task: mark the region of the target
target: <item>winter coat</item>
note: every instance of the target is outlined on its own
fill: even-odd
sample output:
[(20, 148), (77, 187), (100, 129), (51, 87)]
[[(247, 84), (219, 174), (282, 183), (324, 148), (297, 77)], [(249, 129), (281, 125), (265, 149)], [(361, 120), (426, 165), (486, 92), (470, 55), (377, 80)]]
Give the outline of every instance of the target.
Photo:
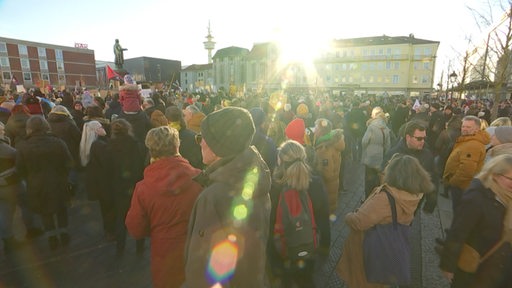
[[(250, 147), (234, 157), (220, 159), (212, 164), (195, 179), (206, 187), (197, 199), (192, 212), (188, 230), (186, 254), (186, 287), (210, 287), (219, 281), (226, 287), (260, 288), (265, 286), (266, 248), (269, 230), (270, 204), (269, 192), (271, 183), (270, 173), (267, 166), (255, 148)], [(216, 258), (223, 253), (223, 259)], [(222, 268), (216, 265), (223, 263)]]
[(119, 91), (119, 101), (122, 107), (122, 110), (126, 112), (136, 112), (141, 111), (141, 96), (139, 95), (138, 86), (134, 84), (129, 84), (120, 86)]
[[(349, 288), (354, 288), (386, 287), (386, 286), (367, 282), (365, 272), (363, 257), (363, 248), (364, 232), (378, 224), (387, 224), (392, 222), (391, 209), (389, 201), (385, 192), (378, 187), (372, 193), (356, 212), (350, 212), (345, 217), (345, 222), (351, 229), (348, 237), (344, 244), (343, 249), (342, 256), (336, 268), (341, 277)], [(413, 194), (387, 185), (383, 185), (395, 200), (397, 216), (397, 222), (406, 225), (410, 225), (414, 217), (414, 212), (423, 194)]]
[(153, 282), (153, 287), (180, 287), (185, 280), (185, 274), (184, 253), (188, 224), (194, 203), (202, 188), (198, 183), (193, 181), (192, 177), (196, 176), (202, 171), (194, 168), (182, 156), (159, 159), (148, 166), (144, 172), (144, 179), (137, 183), (132, 199), (130, 208), (126, 217), (126, 226), (130, 234), (137, 239), (151, 237), (151, 266)]
[(21, 180), (15, 168), (16, 156), (16, 150), (9, 145), (4, 139), (0, 139), (0, 202), (6, 202), (14, 204), (16, 203), (17, 195), (22, 192), (24, 186), (21, 184)]
[(199, 169), (203, 169), (204, 165), (202, 159), (202, 154), (200, 145), (196, 143), (195, 138), (196, 133), (191, 130), (185, 128), (181, 128), (179, 132), (180, 145), (179, 150), (180, 155), (187, 159), (192, 166)]
[(277, 159), (277, 148), (273, 140), (269, 137), (262, 133), (261, 129), (257, 129), (254, 135), (251, 145), (254, 145), (258, 150), (261, 155), (269, 168), (271, 174), (276, 165)]
[(93, 142), (90, 149), (89, 160), (85, 168), (85, 188), (89, 200), (93, 200), (112, 199), (111, 190), (111, 179), (108, 175), (112, 172), (109, 171), (111, 163), (107, 150), (107, 141), (106, 137), (100, 137), (95, 141)]
[(115, 199), (120, 199), (122, 201), (131, 199), (132, 190), (137, 182), (143, 179), (144, 163), (145, 155), (134, 137), (125, 135), (110, 139), (106, 147), (106, 153), (108, 156), (108, 169), (111, 181), (112, 192), (113, 192)]
[(457, 264), (464, 242), (473, 248), (483, 257), (501, 238), (506, 208), (497, 200), (494, 192), (483, 186), (479, 179), (474, 179), (462, 197), (461, 202), (455, 212), (451, 227), (447, 236), (441, 258), (440, 267), (443, 271), (454, 272), (454, 281), (452, 287), (457, 288), (475, 288), (479, 287), (494, 288), (501, 288), (510, 287), (512, 280), (512, 249), (510, 243), (504, 244), (480, 265), (476, 273), (467, 273), (457, 269)]
[(122, 118), (128, 121), (132, 126), (134, 137), (145, 150), (145, 141), (146, 135), (149, 130), (153, 128), (151, 124), (150, 120), (147, 116), (146, 113), (141, 110), (133, 114), (122, 112), (119, 118)]
[(327, 190), (329, 200), (329, 210), (331, 213), (336, 210), (338, 201), (339, 175), (341, 167), (341, 153), (345, 148), (343, 130), (339, 129), (335, 129), (328, 134), (323, 136), (316, 140), (314, 150), (315, 148), (314, 167), (315, 171), (321, 175)]
[(18, 174), (26, 180), (28, 200), (28, 205), (30, 209), (43, 215), (53, 214), (68, 203), (70, 196), (68, 188), (68, 174), (72, 164), (72, 157), (64, 141), (51, 134), (34, 134), (29, 136), (23, 141), (17, 144), (16, 167)]
[(11, 115), (5, 127), (5, 135), (10, 138), (12, 147), (16, 147), (16, 144), (21, 140), (25, 138), (26, 134), (26, 121), (32, 116), (22, 113), (16, 113)]
[(434, 159), (433, 153), (426, 146), (421, 150), (412, 149), (408, 148), (405, 139), (401, 139), (397, 144), (386, 153), (384, 160), (382, 164), (382, 171), (385, 167), (394, 154), (398, 153), (411, 156), (417, 159), (422, 166), (429, 174), (432, 182), (437, 186), (439, 176), (438, 175)]
[(475, 175), (481, 170), (486, 156), (485, 145), (490, 142), (490, 136), (486, 131), (480, 130), (474, 135), (461, 136), (457, 139), (452, 151), (446, 162), (443, 178), (445, 184), (463, 189), (466, 189)]
[(79, 129), (73, 120), (67, 116), (62, 114), (50, 113), (48, 117), (48, 122), (51, 128), (52, 134), (53, 134), (63, 140), (66, 144), (70, 152), (74, 162), (74, 167), (80, 167), (79, 149), (81, 138), (81, 134)]
[(387, 126), (385, 120), (381, 118), (375, 118), (370, 120), (366, 131), (362, 139), (362, 158), (361, 162), (367, 166), (375, 169), (380, 170), (383, 160), (385, 153), (390, 149), (391, 145), (391, 139), (390, 130)]
[[(330, 225), (328, 205), (328, 195), (324, 184), (321, 178), (317, 176), (313, 176), (308, 189), (308, 194), (312, 203), (314, 219), (317, 226), (317, 235), (319, 238), (318, 252), (324, 255), (328, 255), (330, 247), (331, 236), (330, 231)], [(269, 262), (272, 265), (273, 269), (283, 269), (283, 260), (277, 250), (275, 244), (273, 236), (276, 219), (276, 214), (278, 207), (280, 195), (283, 191), (283, 186), (273, 181), (270, 194), (272, 207), (270, 217), (270, 235), (268, 242), (268, 249), (267, 253)]]

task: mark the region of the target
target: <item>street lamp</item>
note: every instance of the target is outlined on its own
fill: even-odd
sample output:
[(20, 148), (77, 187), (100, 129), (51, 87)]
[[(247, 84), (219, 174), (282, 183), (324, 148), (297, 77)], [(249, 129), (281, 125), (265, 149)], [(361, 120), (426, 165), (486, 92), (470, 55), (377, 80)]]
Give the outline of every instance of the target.
[(453, 99), (453, 95), (454, 85), (456, 83), (458, 76), (454, 70), (449, 76), (450, 81), (452, 85), (451, 92), (450, 100), (451, 99)]

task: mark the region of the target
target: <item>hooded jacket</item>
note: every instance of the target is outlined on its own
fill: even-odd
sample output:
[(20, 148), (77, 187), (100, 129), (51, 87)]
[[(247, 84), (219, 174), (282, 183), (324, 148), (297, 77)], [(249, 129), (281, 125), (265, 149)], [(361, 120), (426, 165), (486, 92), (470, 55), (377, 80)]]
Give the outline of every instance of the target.
[(220, 159), (212, 164), (201, 174), (194, 179), (206, 187), (195, 202), (192, 213), (188, 231), (186, 254), (186, 287), (192, 288), (199, 287), (210, 287), (220, 282), (223, 287), (261, 288), (265, 286), (266, 247), (269, 231), (269, 222), (271, 205), (269, 194), (271, 183), (270, 173), (267, 166), (255, 147), (251, 146), (233, 157)]
[(474, 176), (480, 171), (484, 163), (486, 154), (485, 147), (490, 141), (490, 136), (485, 130), (479, 130), (474, 135), (460, 136), (456, 141), (452, 151), (446, 162), (445, 169), (443, 177), (444, 183), (465, 190), (469, 185)]
[(390, 130), (387, 126), (385, 120), (381, 118), (377, 118), (368, 120), (368, 127), (362, 139), (362, 163), (369, 167), (380, 170), (383, 160), (385, 154), (391, 147), (391, 139)]
[(145, 168), (143, 180), (137, 183), (132, 199), (130, 208), (127, 214), (125, 223), (130, 234), (137, 239), (149, 236), (151, 240), (151, 267), (154, 287), (179, 287), (185, 281), (184, 258), (184, 250), (186, 241), (187, 227), (194, 203), (202, 188), (202, 187), (191, 179), (202, 171), (192, 167), (187, 160), (180, 156), (159, 159)]
[[(363, 246), (364, 232), (377, 224), (387, 224), (392, 222), (391, 206), (385, 192), (381, 189), (375, 189), (374, 191), (356, 212), (348, 213), (345, 217), (345, 222), (351, 229), (350, 233), (344, 244), (343, 249), (342, 257), (337, 267), (338, 272), (348, 287), (366, 288), (371, 287), (387, 287), (382, 285), (367, 283), (366, 278), (363, 257)], [(414, 213), (423, 194), (414, 194), (386, 185), (382, 185), (388, 190), (395, 200), (397, 216), (397, 222), (406, 225), (410, 225), (414, 217)]]

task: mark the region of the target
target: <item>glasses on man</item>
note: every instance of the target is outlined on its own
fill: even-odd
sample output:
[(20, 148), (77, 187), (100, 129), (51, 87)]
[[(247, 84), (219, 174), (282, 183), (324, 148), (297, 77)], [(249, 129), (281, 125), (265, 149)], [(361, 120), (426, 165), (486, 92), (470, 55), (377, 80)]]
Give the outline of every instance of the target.
[(414, 138), (418, 141), (421, 142), (426, 140), (426, 137), (422, 137), (412, 136)]
[(202, 140), (202, 136), (199, 132), (199, 134), (196, 134), (195, 137), (195, 141), (197, 144), (201, 144)]

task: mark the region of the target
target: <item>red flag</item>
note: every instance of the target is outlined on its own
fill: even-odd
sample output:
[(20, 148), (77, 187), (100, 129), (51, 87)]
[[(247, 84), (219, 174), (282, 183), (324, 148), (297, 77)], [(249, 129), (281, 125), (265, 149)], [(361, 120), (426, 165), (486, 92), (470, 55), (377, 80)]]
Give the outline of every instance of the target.
[(113, 70), (109, 65), (106, 65), (107, 71), (107, 79), (109, 80), (113, 78), (120, 78), (120, 75)]

